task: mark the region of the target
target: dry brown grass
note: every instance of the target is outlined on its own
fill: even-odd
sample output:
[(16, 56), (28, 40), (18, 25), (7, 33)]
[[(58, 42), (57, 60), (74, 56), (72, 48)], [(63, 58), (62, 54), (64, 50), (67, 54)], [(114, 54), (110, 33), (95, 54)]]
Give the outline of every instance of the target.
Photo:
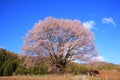
[(52, 75), (48, 75), (36, 76), (10, 76), (12, 77), (6, 76), (0, 77), (0, 80), (120, 80), (120, 72), (114, 71), (100, 71), (100, 74), (95, 77), (88, 77), (85, 75), (73, 75), (69, 74), (63, 75), (54, 75), (56, 74)]
[(100, 74), (95, 77), (91, 78), (91, 77), (88, 79), (93, 80), (120, 80), (120, 72), (116, 71), (100, 71)]
[(0, 77), (0, 80), (88, 80), (87, 77), (88, 76), (83, 75), (85, 76), (81, 75), (76, 75), (78, 76), (68, 74), (66, 75), (51, 75), (37, 76), (15, 76), (7, 77), (9, 76)]

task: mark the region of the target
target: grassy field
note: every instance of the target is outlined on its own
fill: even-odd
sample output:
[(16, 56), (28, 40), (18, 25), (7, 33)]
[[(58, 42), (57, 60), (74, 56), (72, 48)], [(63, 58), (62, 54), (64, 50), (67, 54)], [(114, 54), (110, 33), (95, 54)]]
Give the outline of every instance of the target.
[(73, 75), (69, 74), (61, 75), (45, 75), (39, 76), (41, 75), (37, 76), (9, 76), (11, 77), (7, 76), (0, 77), (0, 80), (120, 80), (120, 72), (114, 71), (101, 71), (100, 74), (95, 77), (89, 76), (89, 77), (86, 75)]

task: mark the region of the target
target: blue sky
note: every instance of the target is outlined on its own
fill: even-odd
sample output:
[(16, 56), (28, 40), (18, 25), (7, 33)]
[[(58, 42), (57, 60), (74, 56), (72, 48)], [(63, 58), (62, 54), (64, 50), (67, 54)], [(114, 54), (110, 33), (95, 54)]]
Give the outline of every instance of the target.
[(48, 16), (52, 16), (58, 18), (77, 19), (79, 20), (93, 32), (94, 32), (95, 38), (95, 43), (100, 56), (105, 60), (103, 61), (112, 62), (110, 63), (120, 64), (120, 19), (120, 1), (118, 0), (0, 0), (0, 47), (4, 48), (11, 51), (18, 53), (21, 53), (21, 46), (23, 45), (23, 41), (22, 39), (28, 31), (28, 30), (33, 28), (34, 24), (39, 20), (43, 20), (44, 18)]

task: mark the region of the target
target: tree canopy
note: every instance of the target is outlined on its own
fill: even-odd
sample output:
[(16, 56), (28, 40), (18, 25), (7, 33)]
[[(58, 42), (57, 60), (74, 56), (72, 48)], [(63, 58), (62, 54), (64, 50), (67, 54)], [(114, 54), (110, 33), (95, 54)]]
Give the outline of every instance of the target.
[(22, 48), (23, 51), (28, 54), (35, 56), (47, 57), (51, 63), (52, 64), (53, 64), (62, 71), (65, 67), (68, 62), (78, 59), (76, 60), (89, 60), (92, 56), (96, 54), (96, 50), (94, 44), (94, 37), (92, 32), (81, 24), (79, 20), (60, 19), (58, 19), (51, 17), (47, 17), (45, 20), (41, 21), (40, 21), (34, 25), (33, 29), (32, 29), (28, 32), (24, 38), (24, 44)]

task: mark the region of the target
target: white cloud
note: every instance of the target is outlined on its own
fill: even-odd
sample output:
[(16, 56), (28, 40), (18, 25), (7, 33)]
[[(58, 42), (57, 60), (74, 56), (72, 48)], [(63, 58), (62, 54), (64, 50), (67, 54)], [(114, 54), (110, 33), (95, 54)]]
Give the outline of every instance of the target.
[(116, 25), (115, 22), (112, 17), (107, 17), (109, 18), (105, 17), (102, 19), (102, 23), (109, 24), (111, 23), (112, 24), (115, 26)]
[(83, 22), (83, 26), (89, 29), (90, 29), (94, 28), (95, 24), (96, 23), (92, 20), (85, 22)]
[(103, 56), (95, 56), (97, 57), (93, 57), (90, 61), (91, 62), (100, 62), (105, 60)]

